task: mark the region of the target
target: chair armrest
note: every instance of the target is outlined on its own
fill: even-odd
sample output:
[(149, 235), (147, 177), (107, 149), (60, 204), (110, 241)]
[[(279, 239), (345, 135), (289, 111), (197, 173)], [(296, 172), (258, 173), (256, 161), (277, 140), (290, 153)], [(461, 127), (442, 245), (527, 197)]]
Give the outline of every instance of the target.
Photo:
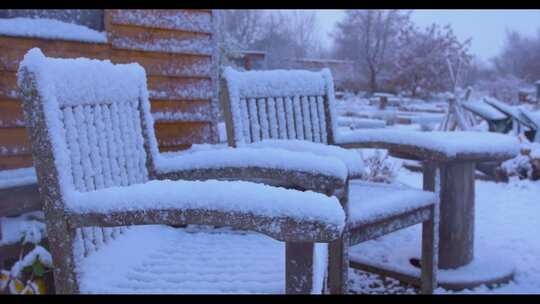
[(307, 153), (286, 151), (282, 149), (264, 148), (226, 148), (222, 149), (205, 150), (189, 153), (183, 153), (169, 157), (161, 156), (157, 159), (153, 178), (160, 180), (168, 179), (173, 180), (205, 180), (212, 179), (257, 181), (281, 186), (294, 187), (330, 194), (336, 189), (342, 188), (346, 184), (348, 174), (346, 165), (336, 158), (320, 156)]
[(66, 212), (69, 223), (73, 227), (99, 226), (103, 227), (112, 226), (155, 224), (181, 225), (194, 224), (228, 226), (239, 229), (256, 231), (283, 241), (330, 242), (339, 237), (345, 225), (345, 213), (337, 198), (310, 191), (304, 192), (254, 183), (238, 181), (154, 181), (122, 187), (114, 187), (88, 192), (70, 192), (66, 194)]

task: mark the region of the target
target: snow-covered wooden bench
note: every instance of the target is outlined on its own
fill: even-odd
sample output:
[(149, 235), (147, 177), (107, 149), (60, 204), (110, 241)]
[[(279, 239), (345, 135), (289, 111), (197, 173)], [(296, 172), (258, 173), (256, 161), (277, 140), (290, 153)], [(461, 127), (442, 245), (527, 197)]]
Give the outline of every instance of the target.
[[(46, 58), (39, 49), (32, 49), (25, 56), (19, 69), (18, 82), (23, 98), (23, 108), (32, 146), (32, 154), (45, 215), (51, 252), (53, 257), (56, 291), (60, 293), (101, 292), (98, 281), (107, 279), (96, 275), (95, 269), (107, 271), (135, 252), (120, 254), (107, 250), (113, 244), (106, 233), (102, 234), (97, 229), (87, 230), (83, 227), (114, 227), (156, 224), (181, 225), (191, 224), (225, 226), (259, 232), (285, 243), (286, 293), (310, 293), (318, 286), (314, 280), (314, 242), (328, 243), (339, 238), (345, 225), (345, 214), (337, 199), (320, 193), (291, 190), (243, 181), (220, 181), (211, 179), (238, 179), (236, 175), (276, 177), (283, 176), (284, 181), (309, 180), (319, 181), (327, 191), (334, 192), (333, 188), (342, 186), (346, 169), (338, 162), (317, 166), (317, 162), (327, 163), (328, 158), (306, 155), (295, 171), (264, 152), (247, 150), (237, 157), (227, 150), (206, 163), (204, 156), (181, 159), (164, 159), (160, 156), (155, 138), (144, 69), (138, 64), (113, 65), (109, 61)], [(134, 268), (135, 283), (117, 273), (102, 273), (101, 276), (113, 277), (124, 292), (137, 292), (141, 281), (171, 286), (169, 271), (146, 273), (148, 277), (140, 278), (139, 268)], [(111, 254), (86, 260), (82, 267), (82, 247), (89, 238), (91, 245)], [(168, 261), (167, 268), (175, 269), (184, 262), (163, 250), (156, 254)], [(137, 241), (138, 247), (155, 241), (141, 236)], [(171, 181), (183, 177), (208, 181)], [(204, 270), (187, 267), (188, 271), (197, 272)]]
[(357, 200), (349, 200), (348, 180), (361, 176), (363, 169), (360, 153), (335, 146), (337, 133), (337, 120), (335, 116), (333, 82), (330, 71), (314, 72), (295, 70), (255, 71), (239, 72), (227, 67), (221, 83), (221, 99), (225, 115), (228, 144), (239, 149), (248, 147), (285, 149), (291, 153), (302, 151), (321, 156), (332, 157), (346, 165), (347, 169), (347, 181), (343, 188), (336, 193), (347, 213), (347, 225), (342, 238), (330, 244), (328, 286), (331, 293), (347, 293), (347, 275), (349, 266), (348, 247), (419, 223), (423, 223), (421, 290), (425, 293), (431, 293), (436, 285), (437, 207), (434, 193), (420, 190), (389, 187), (380, 188), (376, 185), (365, 184), (365, 195), (357, 195)]

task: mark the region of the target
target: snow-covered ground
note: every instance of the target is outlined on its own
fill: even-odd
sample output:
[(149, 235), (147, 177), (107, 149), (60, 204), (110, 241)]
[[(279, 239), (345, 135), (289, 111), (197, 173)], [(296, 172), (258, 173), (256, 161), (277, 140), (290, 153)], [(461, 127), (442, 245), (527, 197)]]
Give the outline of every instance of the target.
[[(476, 180), (475, 197), (475, 251), (480, 252), (489, 250), (510, 261), (515, 265), (515, 277), (513, 281), (507, 284), (491, 289), (482, 286), (474, 289), (461, 291), (461, 293), (540, 293), (540, 240), (537, 236), (539, 225), (538, 216), (540, 212), (540, 182), (514, 180), (509, 183), (498, 183)], [(414, 251), (420, 249), (421, 224), (393, 233), (376, 240), (370, 241), (355, 246), (350, 250), (354, 254), (374, 254), (378, 252), (391, 252), (397, 254)], [(358, 293), (415, 293), (415, 289), (402, 285), (391, 279), (383, 279), (375, 275), (369, 274), (350, 269), (351, 292)], [(422, 183), (421, 174), (401, 169), (397, 181), (420, 189)], [(449, 291), (439, 288), (436, 293), (449, 293)]]

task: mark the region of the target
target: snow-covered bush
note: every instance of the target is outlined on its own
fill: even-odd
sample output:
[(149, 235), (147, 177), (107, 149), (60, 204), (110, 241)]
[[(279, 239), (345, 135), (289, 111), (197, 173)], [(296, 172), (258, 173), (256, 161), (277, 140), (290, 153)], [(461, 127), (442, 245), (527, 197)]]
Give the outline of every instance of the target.
[[(5, 269), (0, 269), (0, 293), (7, 289), (12, 294), (43, 294), (53, 289), (52, 282), (52, 258), (44, 243), (46, 232), (44, 220), (42, 212), (33, 212), (28, 214), (24, 214), (16, 218), (7, 219), (7, 226), (8, 230), (3, 232), (11, 234), (5, 239), (0, 240), (10, 242), (13, 238), (17, 239), (22, 246), (19, 256), (19, 260), (12, 265), (9, 270)], [(26, 245), (31, 243), (30, 250)], [(6, 221), (6, 217), (2, 220)]]
[(520, 179), (525, 179), (536, 180), (540, 179), (540, 143), (531, 143), (524, 139), (521, 146), (520, 153), (517, 157), (506, 161), (501, 164), (500, 169), (505, 179), (516, 177)]
[(363, 156), (365, 168), (366, 168), (365, 172), (362, 176), (362, 179), (367, 181), (376, 182), (390, 183), (394, 182), (397, 176), (402, 164), (401, 162), (395, 159), (390, 158), (387, 151), (381, 150), (375, 150), (374, 153), (370, 153), (369, 155), (364, 154)]

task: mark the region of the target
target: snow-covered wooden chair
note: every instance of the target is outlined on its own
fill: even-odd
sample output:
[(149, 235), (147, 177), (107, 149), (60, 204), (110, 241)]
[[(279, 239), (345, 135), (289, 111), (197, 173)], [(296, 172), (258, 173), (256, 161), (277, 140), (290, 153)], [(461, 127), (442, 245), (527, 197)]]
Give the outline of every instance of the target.
[(421, 290), (425, 293), (431, 293), (436, 285), (437, 253), (436, 249), (438, 236), (436, 232), (437, 218), (436, 195), (432, 192), (366, 183), (361, 187), (365, 193), (355, 195), (356, 200), (349, 200), (348, 179), (359, 178), (363, 171), (361, 155), (353, 150), (349, 150), (333, 145), (336, 141), (337, 121), (334, 112), (334, 93), (332, 76), (328, 68), (318, 72), (298, 70), (255, 71), (241, 72), (226, 67), (221, 84), (220, 97), (224, 111), (229, 146), (243, 148), (249, 147), (278, 148), (294, 152), (302, 151), (320, 155), (333, 157), (341, 161), (347, 166), (348, 172), (347, 182), (341, 190), (335, 192), (347, 213), (347, 223), (342, 238), (329, 244), (329, 272), (327, 285), (331, 293), (346, 293), (348, 277), (348, 247), (419, 223), (423, 223), (421, 270)]
[[(221, 256), (179, 269), (180, 265), (208, 257), (208, 252), (204, 253), (204, 246), (216, 242), (210, 237), (203, 244), (195, 242), (204, 232), (197, 232), (188, 242), (173, 248), (160, 248), (163, 235), (151, 233), (152, 227), (131, 226), (125, 234), (136, 229), (116, 247), (110, 237), (111, 228), (103, 230), (94, 227), (119, 227), (134, 225), (213, 225), (255, 231), (285, 243), (285, 285), (277, 292), (298, 293), (318, 292), (314, 289), (321, 286), (323, 270), (314, 266), (315, 243), (326, 243), (338, 239), (345, 224), (345, 214), (337, 199), (320, 193), (304, 192), (244, 181), (229, 181), (239, 175), (265, 177), (283, 176), (283, 180), (314, 182), (324, 185), (321, 192), (342, 186), (344, 180), (334, 173), (342, 169), (339, 163), (322, 173), (305, 161), (306, 170), (298, 169), (292, 170), (282, 165), (278, 155), (242, 152), (236, 158), (222, 154), (205, 161), (207, 155), (164, 159), (159, 153), (154, 132), (144, 68), (137, 64), (113, 65), (110, 61), (48, 58), (38, 49), (32, 49), (25, 56), (19, 68), (18, 82), (22, 95), (26, 125), (31, 139), (33, 158), (46, 219), (50, 247), (53, 259), (56, 291), (60, 293), (95, 292), (145, 292), (144, 286), (152, 285), (152, 292), (186, 292), (197, 293), (204, 282), (213, 282), (220, 278), (228, 281), (237, 279), (214, 273), (207, 274), (207, 281), (192, 282), (209, 264), (215, 265), (234, 258), (234, 252), (223, 252)], [(155, 245), (160, 250), (149, 255), (152, 260), (129, 264)], [(119, 264), (129, 267), (124, 274), (114, 271)], [(257, 268), (259, 279), (266, 280), (265, 270)], [(189, 286), (179, 290), (179, 280), (188, 281)], [(248, 271), (239, 265), (221, 265), (226, 267)], [(278, 260), (264, 264), (279, 269)], [(250, 289), (246, 285), (235, 288), (238, 293)], [(262, 287), (272, 283), (266, 281), (251, 285)], [(183, 177), (207, 181), (178, 181)], [(324, 158), (315, 158), (310, 162), (325, 162)], [(236, 257), (241, 263), (249, 255)], [(206, 289), (202, 292), (224, 291)]]

